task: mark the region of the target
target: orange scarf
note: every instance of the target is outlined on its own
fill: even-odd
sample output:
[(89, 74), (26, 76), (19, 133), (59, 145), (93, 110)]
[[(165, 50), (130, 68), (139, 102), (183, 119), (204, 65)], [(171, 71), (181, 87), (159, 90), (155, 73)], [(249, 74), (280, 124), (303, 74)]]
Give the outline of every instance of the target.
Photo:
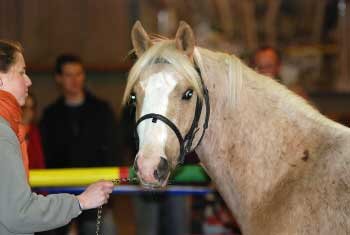
[(10, 124), (11, 128), (15, 133), (20, 143), (21, 150), (23, 163), (27, 178), (29, 177), (29, 173), (27, 148), (25, 138), (25, 128), (23, 124), (21, 122), (22, 116), (22, 112), (20, 106), (14, 96), (6, 91), (0, 90), (0, 116), (1, 116)]

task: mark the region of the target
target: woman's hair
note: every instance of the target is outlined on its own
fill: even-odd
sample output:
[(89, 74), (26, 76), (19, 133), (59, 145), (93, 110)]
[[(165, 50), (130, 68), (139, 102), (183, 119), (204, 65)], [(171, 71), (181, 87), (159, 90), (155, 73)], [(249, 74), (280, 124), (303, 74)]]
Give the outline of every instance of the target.
[(16, 59), (16, 53), (23, 53), (23, 50), (21, 44), (17, 42), (12, 41), (2, 40), (0, 38), (0, 72), (7, 73), (10, 67), (15, 63)]

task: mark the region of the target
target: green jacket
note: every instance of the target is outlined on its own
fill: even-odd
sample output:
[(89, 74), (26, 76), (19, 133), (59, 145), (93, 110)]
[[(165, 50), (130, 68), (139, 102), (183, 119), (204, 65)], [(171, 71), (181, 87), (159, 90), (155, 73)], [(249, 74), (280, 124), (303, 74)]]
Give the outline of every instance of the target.
[(67, 224), (72, 219), (78, 216), (81, 212), (77, 198), (73, 195), (67, 194), (59, 194), (46, 196), (38, 195), (32, 192), (29, 185), (28, 185), (22, 161), (20, 146), (17, 137), (8, 124), (0, 115), (0, 235), (17, 235), (32, 234), (35, 232), (50, 230)]

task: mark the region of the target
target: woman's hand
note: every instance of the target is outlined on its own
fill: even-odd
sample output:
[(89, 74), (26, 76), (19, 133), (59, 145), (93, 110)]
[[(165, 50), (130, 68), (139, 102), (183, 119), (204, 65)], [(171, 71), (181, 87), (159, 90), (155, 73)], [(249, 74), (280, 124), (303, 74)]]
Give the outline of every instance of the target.
[(111, 181), (106, 181), (102, 180), (92, 184), (88, 186), (84, 192), (77, 196), (77, 198), (79, 201), (82, 210), (85, 210), (99, 207), (100, 206), (107, 203), (110, 193), (112, 193), (114, 185)]

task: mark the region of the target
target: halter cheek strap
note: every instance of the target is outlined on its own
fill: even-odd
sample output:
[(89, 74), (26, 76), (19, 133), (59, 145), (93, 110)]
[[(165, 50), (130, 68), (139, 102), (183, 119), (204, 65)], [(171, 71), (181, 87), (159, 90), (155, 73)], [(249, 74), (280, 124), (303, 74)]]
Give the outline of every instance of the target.
[[(205, 120), (203, 126), (203, 131), (201, 136), (198, 142), (195, 147), (194, 147), (192, 151), (196, 149), (198, 147), (202, 140), (204, 136), (205, 132), (208, 127), (209, 120), (210, 114), (210, 110), (209, 93), (207, 87), (205, 86), (203, 81), (201, 75), (200, 71), (198, 69), (201, 79), (203, 90), (204, 99), (206, 108)], [(194, 133), (195, 135), (198, 130), (197, 128), (197, 131)], [(199, 116), (200, 118), (200, 113)], [(193, 137), (194, 139), (194, 136)]]

